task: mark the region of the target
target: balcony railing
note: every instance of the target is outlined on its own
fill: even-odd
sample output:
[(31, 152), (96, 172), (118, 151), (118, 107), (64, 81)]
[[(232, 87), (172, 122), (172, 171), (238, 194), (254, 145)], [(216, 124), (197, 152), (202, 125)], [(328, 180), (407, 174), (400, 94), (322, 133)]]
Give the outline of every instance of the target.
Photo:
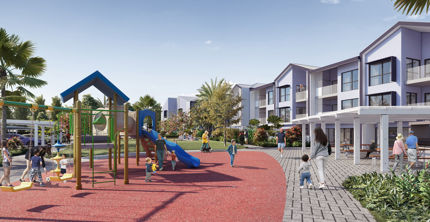
[(262, 99), (258, 100), (258, 107), (265, 107), (267, 104), (266, 105), (267, 101), (265, 99)]
[(421, 82), (430, 81), (430, 64), (426, 65), (425, 65), (408, 68), (406, 70), (407, 80), (407, 84), (409, 84)]
[(266, 118), (258, 118), (258, 119), (260, 122), (260, 124), (266, 124)]
[(430, 102), (425, 102), (421, 103), (416, 103), (408, 104), (405, 106), (430, 106)]
[(334, 85), (329, 85), (321, 87), (321, 92), (323, 94), (319, 97), (327, 97), (336, 96), (337, 94), (337, 84), (332, 84)]
[(296, 92), (296, 102), (306, 101), (307, 94), (307, 90), (304, 90), (306, 91)]

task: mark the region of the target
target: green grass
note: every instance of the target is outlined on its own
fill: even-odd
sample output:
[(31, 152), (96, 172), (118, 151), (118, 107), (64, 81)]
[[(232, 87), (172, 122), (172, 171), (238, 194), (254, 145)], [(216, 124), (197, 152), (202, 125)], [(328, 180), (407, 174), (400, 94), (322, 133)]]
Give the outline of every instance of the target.
[[(185, 150), (200, 150), (200, 149), (202, 145), (202, 144), (201, 140), (196, 141), (177, 141), (177, 144), (183, 148)], [(212, 149), (227, 149), (227, 148), (230, 144), (231, 143), (227, 143), (227, 147), (225, 147), (223, 142), (221, 141), (214, 141), (210, 140), (209, 143)], [(245, 147), (238, 144), (238, 148), (243, 148)]]

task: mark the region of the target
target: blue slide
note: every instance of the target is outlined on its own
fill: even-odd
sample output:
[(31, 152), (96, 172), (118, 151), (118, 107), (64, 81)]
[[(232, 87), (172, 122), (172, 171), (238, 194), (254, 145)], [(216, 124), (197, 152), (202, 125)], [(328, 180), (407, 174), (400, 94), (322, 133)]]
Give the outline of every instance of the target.
[[(175, 153), (179, 160), (184, 163), (187, 167), (191, 168), (195, 168), (199, 167), (201, 161), (197, 158), (192, 156), (188, 153), (183, 150), (178, 144), (172, 142), (165, 139), (167, 148), (170, 152), (175, 150)], [(154, 143), (158, 138), (158, 134), (154, 129), (149, 132), (145, 130), (142, 130), (143, 134), (143, 135), (148, 136)]]

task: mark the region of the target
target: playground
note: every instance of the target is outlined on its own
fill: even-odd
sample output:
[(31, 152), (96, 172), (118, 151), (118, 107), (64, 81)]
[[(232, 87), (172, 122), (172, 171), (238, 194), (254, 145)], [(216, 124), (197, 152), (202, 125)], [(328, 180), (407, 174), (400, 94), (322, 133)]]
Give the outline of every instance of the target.
[[(88, 162), (82, 164), (82, 190), (74, 190), (75, 179), (64, 183), (52, 183), (44, 187), (35, 187), (23, 192), (2, 192), (2, 202), (7, 204), (0, 204), (0, 220), (55, 221), (140, 221), (148, 220), (155, 221), (263, 221), (281, 221), (284, 213), (286, 187), (282, 169), (277, 161), (265, 153), (250, 151), (243, 151), (237, 159), (237, 166), (233, 171), (228, 162), (228, 155), (223, 152), (215, 152), (210, 154), (192, 153), (201, 160), (200, 168), (191, 169), (179, 162), (176, 171), (170, 171), (170, 164), (167, 165), (167, 171), (162, 171), (152, 177), (153, 183), (145, 183), (144, 166), (129, 165), (129, 184), (118, 183), (114, 186), (110, 183), (97, 184), (95, 188), (91, 187), (91, 172)], [(98, 167), (108, 167), (108, 160), (96, 160), (94, 165)], [(97, 175), (97, 181), (111, 180), (112, 176), (108, 174)], [(117, 172), (123, 172), (123, 164), (119, 164)], [(123, 173), (118, 173), (117, 180), (123, 180)], [(130, 163), (135, 159), (129, 158)]]

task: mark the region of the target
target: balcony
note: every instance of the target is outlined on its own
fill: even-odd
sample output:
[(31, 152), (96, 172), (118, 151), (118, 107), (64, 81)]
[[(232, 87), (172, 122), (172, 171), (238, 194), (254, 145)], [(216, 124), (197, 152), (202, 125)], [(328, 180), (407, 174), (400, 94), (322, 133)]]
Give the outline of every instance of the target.
[(321, 90), (321, 95), (319, 95), (320, 98), (324, 98), (335, 97), (337, 96), (337, 86), (339, 85), (335, 84), (331, 84), (333, 85), (329, 85), (321, 87), (320, 86)]
[(415, 66), (417, 67), (408, 68), (406, 69), (406, 73), (407, 79), (406, 84), (409, 85), (421, 86), (430, 85), (430, 65), (428, 64), (429, 65)]
[(260, 122), (260, 124), (266, 124), (266, 118), (258, 118), (258, 119)]
[(296, 119), (304, 118), (308, 115), (305, 114), (296, 114)]
[(296, 92), (296, 102), (301, 102), (306, 101), (307, 95), (307, 90), (303, 90), (305, 91)]
[(408, 104), (405, 106), (430, 106), (430, 102), (425, 102), (421, 103), (416, 103)]

